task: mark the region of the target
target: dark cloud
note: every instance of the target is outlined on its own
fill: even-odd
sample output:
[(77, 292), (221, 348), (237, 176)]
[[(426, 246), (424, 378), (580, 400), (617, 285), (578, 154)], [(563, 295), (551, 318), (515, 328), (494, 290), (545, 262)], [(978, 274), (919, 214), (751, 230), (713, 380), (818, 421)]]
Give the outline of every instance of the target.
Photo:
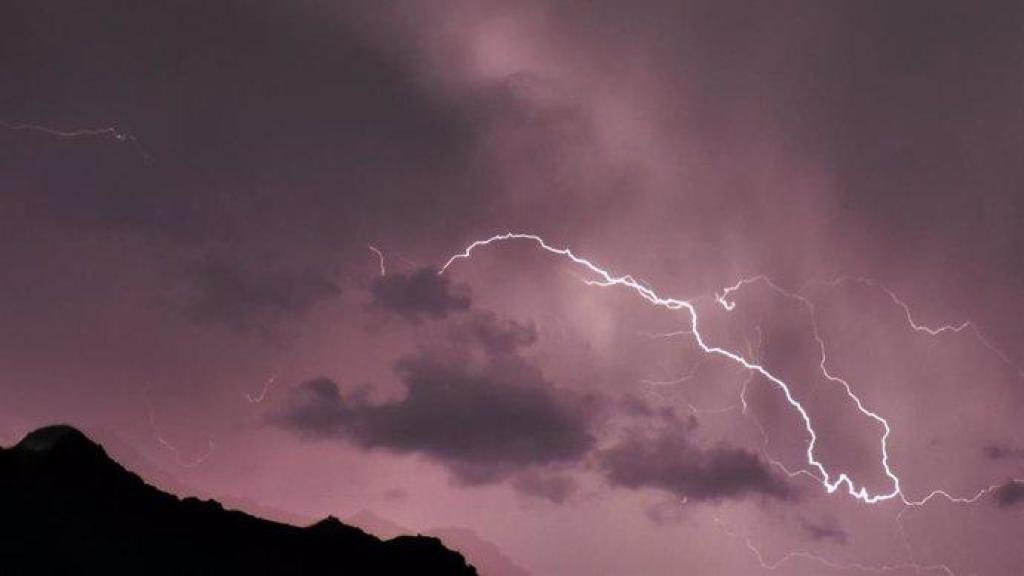
[(633, 429), (614, 447), (600, 451), (598, 457), (599, 466), (613, 485), (636, 489), (645, 488), (661, 489), (681, 497), (702, 501), (711, 501), (757, 495), (787, 500), (793, 496), (792, 490), (755, 454), (742, 449), (726, 447), (701, 448), (690, 440), (685, 426), (671, 426), (652, 433)]
[(236, 330), (271, 331), (278, 322), (286, 319), (304, 317), (320, 302), (336, 296), (341, 292), (333, 281), (311, 270), (261, 270), (224, 260), (209, 260), (198, 266), (195, 272), (195, 292), (186, 306), (187, 314), (198, 322), (220, 324)]
[(410, 273), (393, 273), (377, 278), (370, 288), (374, 306), (418, 324), (426, 317), (443, 322), (442, 338), (431, 339), (418, 354), (405, 356), (396, 363), (395, 371), (407, 390), (404, 399), (374, 404), (361, 389), (344, 395), (332, 380), (321, 378), (305, 382), (293, 390), (287, 409), (275, 418), (280, 425), (314, 437), (342, 439), (362, 447), (423, 455), (446, 466), (462, 483), (475, 484), (511, 480), (513, 487), (525, 494), (560, 503), (577, 490), (573, 479), (544, 468), (550, 465), (578, 462), (590, 451), (595, 441), (590, 432), (592, 398), (558, 388), (519, 352), (538, 340), (535, 326), (504, 318), (490, 311), (472, 309), (469, 291), (432, 268), (423, 268)]
[(494, 358), (481, 366), (471, 365), (465, 358), (431, 356), (426, 353), (399, 361), (396, 369), (407, 388), (406, 398), (376, 405), (358, 393), (344, 399), (336, 384), (329, 380), (319, 379), (304, 383), (294, 392), (289, 407), (278, 419), (284, 426), (313, 436), (344, 439), (365, 448), (381, 448), (397, 452), (421, 454), (444, 464), (461, 480), (467, 483), (484, 483), (503, 479), (521, 467), (579, 460), (595, 442), (588, 430), (589, 423), (579, 397), (556, 388), (534, 367), (517, 357)]
[(488, 311), (474, 311), (459, 322), (452, 325), (450, 332), (450, 338), (454, 343), (474, 345), (486, 353), (493, 356), (511, 354), (536, 342), (537, 338), (537, 331), (535, 325), (521, 323), (514, 320), (501, 318)]
[[(514, 353), (518, 348), (535, 340), (532, 330), (515, 322), (503, 321), (491, 314), (475, 313), (469, 320), (452, 328), (455, 343), (475, 345), (484, 352), (484, 361), (472, 361), (468, 355), (445, 352), (425, 352), (401, 359), (394, 368), (408, 391), (405, 399), (377, 405), (358, 393), (343, 400), (336, 383), (322, 378), (302, 383), (295, 391), (290, 406), (280, 418), (282, 424), (312, 436), (342, 438), (363, 447), (422, 454), (447, 465), (461, 481), (472, 484), (504, 480), (520, 467), (580, 460), (593, 446), (585, 399), (556, 387), (536, 368)], [(526, 492), (546, 492), (549, 498), (569, 489), (565, 484), (521, 477), (519, 483)]]
[(468, 289), (452, 283), (449, 276), (441, 274), (434, 268), (422, 268), (411, 273), (394, 273), (376, 278), (371, 287), (373, 302), (379, 308), (398, 315), (412, 322), (420, 322), (424, 316), (438, 319), (443, 318), (454, 312), (461, 312), (470, 309), (471, 300)]
[(848, 533), (839, 526), (834, 520), (830, 519), (820, 522), (815, 522), (801, 517), (800, 521), (801, 527), (811, 540), (819, 542), (822, 541), (831, 541), (837, 544), (846, 545), (849, 539)]
[(684, 520), (685, 516), (684, 508), (685, 504), (683, 501), (677, 498), (667, 498), (645, 508), (645, 514), (650, 521), (655, 524), (661, 526), (668, 526), (680, 523)]
[(1024, 481), (1016, 480), (1011, 480), (995, 489), (992, 494), (997, 506), (1001, 508), (1008, 508), (1024, 502)]
[[(319, 377), (302, 383), (289, 391), (288, 406), (284, 412), (274, 417), (275, 423), (292, 428), (309, 435), (328, 437), (339, 433), (341, 421), (348, 417), (348, 410), (343, 401), (337, 384), (329, 378)], [(360, 403), (365, 402), (364, 395), (360, 390)]]

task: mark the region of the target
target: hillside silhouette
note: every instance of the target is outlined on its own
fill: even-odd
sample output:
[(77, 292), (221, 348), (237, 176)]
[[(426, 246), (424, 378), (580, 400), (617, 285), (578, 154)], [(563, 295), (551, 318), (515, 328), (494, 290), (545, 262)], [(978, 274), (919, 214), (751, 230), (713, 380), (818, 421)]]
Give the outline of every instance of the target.
[[(436, 537), (455, 547), (485, 576), (530, 576), (530, 573), (505, 554), (496, 544), (485, 539), (470, 529), (459, 527), (438, 527), (421, 530), (422, 534)], [(378, 537), (386, 539), (410, 532), (409, 529), (365, 509), (350, 517), (346, 518), (346, 522)]]
[(103, 448), (72, 427), (60, 425), (37, 429), (12, 448), (0, 449), (0, 571), (7, 575), (132, 573), (143, 574), (395, 574), (472, 575), (478, 572), (458, 553), (446, 548), (438, 538), (402, 535), (385, 541), (330, 517), (308, 527), (298, 527), (257, 518), (241, 512), (224, 509), (218, 502), (178, 497), (157, 490), (107, 456)]

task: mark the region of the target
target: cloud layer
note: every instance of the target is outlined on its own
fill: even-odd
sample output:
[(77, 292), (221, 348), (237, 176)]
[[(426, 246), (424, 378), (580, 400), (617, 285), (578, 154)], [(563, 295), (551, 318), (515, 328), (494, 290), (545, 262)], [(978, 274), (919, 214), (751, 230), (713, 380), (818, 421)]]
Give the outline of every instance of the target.
[(600, 464), (611, 484), (628, 488), (651, 488), (665, 490), (679, 497), (697, 501), (713, 501), (750, 496), (762, 496), (785, 500), (793, 498), (795, 493), (757, 454), (744, 449), (724, 447), (703, 448), (694, 444), (684, 426), (674, 426), (652, 433), (634, 431), (616, 445), (601, 452), (599, 458)]

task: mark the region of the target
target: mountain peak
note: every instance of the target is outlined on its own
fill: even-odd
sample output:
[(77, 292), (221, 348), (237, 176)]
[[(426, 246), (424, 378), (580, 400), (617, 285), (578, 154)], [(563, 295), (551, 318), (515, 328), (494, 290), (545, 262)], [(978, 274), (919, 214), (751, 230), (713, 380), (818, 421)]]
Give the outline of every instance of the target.
[(62, 447), (86, 448), (93, 449), (100, 447), (89, 438), (75, 427), (64, 424), (59, 424), (40, 428), (28, 434), (16, 445), (15, 449), (33, 452), (41, 452), (53, 450)]

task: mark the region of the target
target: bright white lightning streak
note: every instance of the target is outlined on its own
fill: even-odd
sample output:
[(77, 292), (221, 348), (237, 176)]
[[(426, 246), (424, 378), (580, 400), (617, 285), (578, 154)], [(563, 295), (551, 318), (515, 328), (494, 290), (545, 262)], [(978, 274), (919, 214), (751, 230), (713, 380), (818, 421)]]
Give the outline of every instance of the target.
[(382, 277), (386, 276), (387, 272), (386, 268), (385, 257), (382, 251), (372, 245), (368, 245), (369, 250), (376, 254), (379, 260), (379, 266), (380, 276)]
[[(862, 413), (882, 425), (885, 431), (881, 439), (882, 455), (882, 465), (893, 486), (892, 491), (881, 494), (871, 494), (866, 487), (858, 487), (846, 473), (840, 473), (834, 477), (814, 455), (817, 436), (809, 413), (793, 395), (788, 384), (760, 365), (750, 361), (737, 353), (706, 343), (699, 329), (698, 315), (695, 306), (689, 301), (663, 297), (639, 282), (630, 275), (616, 276), (586, 259), (578, 256), (568, 248), (557, 248), (550, 245), (539, 235), (509, 232), (473, 242), (460, 253), (453, 255), (438, 272), (443, 274), (456, 261), (469, 258), (475, 249), (510, 240), (526, 240), (534, 243), (547, 252), (564, 257), (588, 270), (600, 279), (595, 281), (585, 281), (589, 285), (604, 287), (620, 286), (628, 288), (653, 305), (670, 310), (686, 310), (690, 320), (690, 329), (696, 343), (704, 353), (720, 356), (759, 374), (782, 390), (787, 401), (800, 415), (810, 439), (806, 452), (808, 464), (820, 473), (819, 480), (828, 493), (833, 493), (842, 485), (846, 485), (848, 494), (858, 500), (871, 504), (892, 499), (901, 495), (900, 480), (891, 469), (888, 462), (887, 440), (891, 431), (885, 419), (866, 408), (845, 381), (836, 379), (844, 384), (847, 392)], [(718, 300), (724, 302), (725, 295)]]
[[(862, 564), (840, 564), (811, 553), (799, 551), (788, 553), (775, 562), (768, 563), (749, 538), (744, 538), (747, 547), (756, 557), (762, 568), (774, 570), (790, 560), (802, 558), (820, 563), (825, 566), (838, 569), (853, 569), (878, 573), (913, 569), (916, 574), (932, 571), (940, 571), (950, 576), (955, 576), (948, 566), (940, 564), (923, 565), (916, 562), (915, 555), (902, 521), (903, 515), (911, 509), (924, 506), (934, 498), (941, 497), (954, 504), (972, 504), (998, 488), (1000, 484), (993, 484), (976, 492), (973, 496), (963, 497), (954, 496), (943, 490), (934, 490), (919, 500), (910, 500), (901, 492), (900, 499), (906, 507), (897, 515), (896, 520), (900, 535), (911, 562), (894, 565), (885, 565), (873, 568)], [(868, 278), (841, 277), (829, 282), (819, 282), (832, 287), (845, 282), (856, 282), (881, 291), (897, 306), (902, 309), (908, 325), (913, 331), (933, 336), (945, 334), (957, 334), (970, 329), (981, 343), (1021, 374), (1021, 370), (1014, 365), (1004, 353), (989, 342), (974, 324), (968, 321), (955, 325), (932, 327), (915, 323), (909, 305), (888, 288)], [(795, 293), (788, 292), (775, 284), (767, 277), (758, 276), (742, 280), (724, 290), (714, 298), (726, 310), (734, 310), (736, 303), (727, 299), (729, 295), (747, 284), (760, 281), (785, 297), (798, 300), (806, 307), (811, 316), (814, 336), (820, 347), (822, 355), (821, 371), (831, 380), (838, 380), (829, 375), (825, 367), (825, 347), (819, 331), (813, 302), (802, 295), (803, 289)], [(801, 474), (808, 474), (806, 470), (791, 471), (765, 451), (761, 451), (768, 461), (791, 477)], [(733, 536), (726, 528), (726, 534)]]
[(257, 404), (262, 402), (269, 392), (270, 389), (276, 381), (279, 376), (275, 374), (268, 379), (261, 390), (258, 394), (254, 394), (247, 392), (244, 394), (248, 402), (253, 404)]
[[(871, 495), (865, 487), (857, 488), (847, 473), (839, 473), (833, 481), (824, 465), (815, 458), (814, 454), (817, 438), (809, 415), (800, 402), (794, 398), (787, 384), (760, 365), (745, 358), (741, 354), (706, 344), (698, 328), (698, 316), (694, 305), (689, 301), (662, 297), (630, 275), (616, 276), (588, 260), (575, 255), (569, 248), (554, 248), (538, 235), (511, 232), (472, 242), (463, 252), (453, 255), (438, 271), (443, 274), (456, 261), (470, 258), (475, 249), (510, 240), (525, 240), (533, 242), (547, 252), (564, 257), (601, 278), (596, 281), (583, 280), (588, 285), (604, 287), (621, 286), (631, 289), (651, 304), (671, 310), (686, 309), (690, 319), (690, 329), (655, 336), (673, 336), (689, 333), (703, 352), (724, 357), (765, 378), (782, 390), (788, 403), (799, 412), (810, 438), (806, 452), (808, 464), (820, 473), (818, 480), (830, 494), (846, 484), (848, 494), (858, 500), (871, 504), (896, 498), (908, 506), (922, 506), (939, 495), (952, 503), (967, 504), (976, 502), (997, 487), (990, 486), (969, 497), (956, 497), (943, 490), (934, 490), (920, 500), (910, 500), (903, 494), (899, 479), (889, 465), (888, 444), (891, 429), (886, 420), (876, 413), (866, 408), (847, 381), (828, 372), (825, 346), (818, 330), (813, 304), (806, 297), (783, 290), (766, 277), (760, 276), (742, 280), (715, 296), (715, 300), (728, 311), (734, 310), (736, 304), (728, 299), (729, 295), (747, 284), (762, 281), (781, 294), (797, 299), (807, 306), (812, 318), (815, 338), (821, 351), (820, 369), (828, 380), (841, 384), (860, 412), (882, 425), (884, 432), (881, 439), (882, 466), (893, 487), (891, 492)], [(870, 280), (849, 278), (835, 281), (857, 280), (882, 289), (903, 309), (912, 328), (934, 336), (946, 332), (960, 332), (970, 327), (981, 341), (1008, 363), (1006, 356), (990, 344), (969, 321), (956, 326), (928, 327), (914, 322), (908, 305), (889, 290)], [(779, 462), (769, 458), (770, 462), (791, 476), (809, 474), (805, 470), (791, 471)], [(745, 411), (746, 403), (741, 394)]]
[(780, 388), (783, 392), (788, 403), (799, 412), (810, 437), (806, 453), (809, 465), (816, 469), (821, 476), (820, 481), (830, 494), (845, 483), (849, 495), (866, 503), (874, 503), (894, 498), (900, 494), (899, 478), (893, 473), (888, 464), (887, 441), (891, 429), (882, 417), (865, 408), (847, 384), (847, 392), (856, 403), (861, 412), (880, 423), (885, 429), (882, 439), (882, 464), (886, 474), (893, 481), (893, 490), (888, 493), (871, 495), (865, 487), (857, 488), (851, 478), (845, 473), (841, 473), (833, 480), (824, 465), (815, 458), (814, 451), (817, 438), (810, 416), (799, 401), (794, 398), (788, 385), (759, 364), (753, 363), (737, 353), (706, 344), (698, 327), (698, 317), (696, 309), (689, 301), (661, 297), (653, 290), (639, 283), (630, 275), (616, 276), (586, 259), (576, 256), (569, 248), (553, 248), (540, 236), (529, 234), (507, 233), (471, 243), (463, 252), (451, 257), (438, 272), (443, 274), (456, 260), (469, 258), (475, 249), (495, 243), (511, 240), (530, 240), (546, 251), (567, 258), (598, 276), (602, 280), (586, 282), (600, 287), (621, 286), (629, 288), (651, 304), (671, 310), (687, 310), (690, 320), (690, 329), (697, 344), (705, 353), (721, 356), (759, 374)]

